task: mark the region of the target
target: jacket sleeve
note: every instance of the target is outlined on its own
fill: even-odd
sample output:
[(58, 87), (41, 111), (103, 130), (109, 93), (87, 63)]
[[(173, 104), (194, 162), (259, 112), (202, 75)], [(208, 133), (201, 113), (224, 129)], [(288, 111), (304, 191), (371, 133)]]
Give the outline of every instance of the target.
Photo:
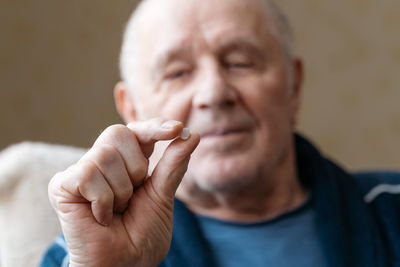
[(61, 235), (56, 238), (53, 243), (48, 249), (44, 255), (42, 260), (39, 266), (42, 267), (68, 267), (69, 261), (68, 250), (64, 237)]

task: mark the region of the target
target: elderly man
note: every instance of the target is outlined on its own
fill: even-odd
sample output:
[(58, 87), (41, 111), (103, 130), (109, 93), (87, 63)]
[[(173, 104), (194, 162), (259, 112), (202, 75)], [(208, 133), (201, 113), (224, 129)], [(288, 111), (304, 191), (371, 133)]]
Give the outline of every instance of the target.
[[(165, 0), (145, 0), (138, 7), (127, 26), (121, 56), (121, 69), (124, 82), (118, 83), (115, 89), (115, 98), (118, 111), (128, 124), (110, 126), (98, 138), (91, 149), (74, 165), (54, 177), (49, 186), (49, 198), (59, 217), (69, 253), (61, 249), (64, 244), (53, 244), (43, 261), (42, 266), (59, 266), (63, 263), (72, 266), (361, 266), (387, 266), (400, 263), (400, 220), (396, 213), (400, 198), (392, 194), (380, 194), (396, 187), (388, 185), (396, 182), (396, 174), (378, 174), (350, 175), (320, 155), (310, 143), (293, 132), (297, 118), (302, 80), (302, 63), (293, 53), (290, 29), (282, 13), (272, 2), (264, 0)], [(380, 189), (374, 186), (384, 182), (386, 187)]]

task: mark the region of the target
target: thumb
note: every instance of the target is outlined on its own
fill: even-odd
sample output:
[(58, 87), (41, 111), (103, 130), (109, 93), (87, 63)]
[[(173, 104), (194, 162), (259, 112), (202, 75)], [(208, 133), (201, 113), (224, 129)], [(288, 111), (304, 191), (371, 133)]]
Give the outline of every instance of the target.
[(192, 133), (189, 138), (185, 140), (178, 138), (169, 144), (160, 160), (156, 166), (151, 177), (152, 183), (157, 194), (161, 197), (169, 199), (174, 197), (176, 191), (187, 169), (191, 153), (193, 152), (199, 143), (201, 137), (196, 133)]

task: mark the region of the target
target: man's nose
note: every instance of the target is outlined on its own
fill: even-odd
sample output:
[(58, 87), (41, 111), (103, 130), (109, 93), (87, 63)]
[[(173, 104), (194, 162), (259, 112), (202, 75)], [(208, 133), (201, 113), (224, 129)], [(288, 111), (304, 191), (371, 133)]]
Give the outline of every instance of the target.
[(207, 65), (197, 78), (194, 87), (195, 93), (193, 99), (193, 105), (197, 108), (201, 109), (214, 108), (227, 108), (235, 106), (237, 102), (238, 98), (238, 94), (234, 87), (230, 85), (227, 79), (222, 72), (221, 68), (217, 66), (213, 66)]

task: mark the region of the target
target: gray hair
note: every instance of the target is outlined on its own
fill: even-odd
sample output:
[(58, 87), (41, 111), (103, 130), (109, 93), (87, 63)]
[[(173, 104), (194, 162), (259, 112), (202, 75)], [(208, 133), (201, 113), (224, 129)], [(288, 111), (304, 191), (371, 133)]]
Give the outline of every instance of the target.
[[(120, 62), (119, 66), (122, 80), (125, 81), (130, 88), (134, 88), (135, 80), (134, 73), (137, 73), (136, 67), (138, 65), (131, 59), (135, 57), (135, 37), (134, 30), (136, 17), (146, 0), (141, 0), (138, 4), (126, 25), (123, 36), (123, 40), (120, 55)], [(272, 34), (276, 37), (284, 51), (288, 61), (294, 58), (294, 49), (293, 45), (294, 41), (293, 34), (290, 24), (286, 16), (280, 7), (272, 0), (263, 0), (266, 5), (266, 8), (271, 27), (270, 28)]]
[(277, 39), (280, 43), (283, 48), (286, 55), (288, 59), (292, 59), (295, 55), (294, 46), (294, 38), (292, 28), (289, 21), (287, 17), (281, 8), (272, 0), (263, 0), (267, 7), (266, 10), (268, 14), (268, 18), (270, 21), (271, 28), (270, 29), (272, 33)]

